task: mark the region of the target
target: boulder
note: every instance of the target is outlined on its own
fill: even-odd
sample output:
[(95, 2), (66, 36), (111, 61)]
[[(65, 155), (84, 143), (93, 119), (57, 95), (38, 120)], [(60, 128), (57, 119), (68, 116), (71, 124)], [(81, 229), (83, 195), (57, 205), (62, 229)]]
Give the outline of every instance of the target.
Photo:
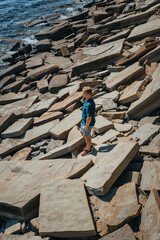
[(27, 110), (30, 107), (37, 101), (38, 97), (39, 96), (32, 96), (34, 97), (29, 97), (22, 100), (17, 101), (6, 105), (1, 107), (0, 110), (0, 116), (8, 115), (14, 113), (18, 118), (23, 116), (23, 115)]
[(153, 162), (148, 161), (144, 161), (143, 165), (141, 170), (142, 176), (140, 187), (143, 191), (150, 191), (155, 188), (155, 189), (160, 190), (160, 162), (158, 161), (151, 161)]
[[(40, 197), (39, 224), (39, 232), (41, 236), (66, 237), (87, 237), (96, 235), (95, 229), (89, 208), (86, 194), (85, 189), (83, 183), (79, 180), (52, 180), (52, 181), (42, 185), (41, 198)], [(51, 194), (54, 192), (56, 194)], [(61, 191), (58, 190), (61, 189)]]
[(52, 93), (54, 93), (64, 87), (66, 87), (66, 86), (68, 82), (68, 75), (66, 74), (60, 74), (62, 75), (57, 75), (53, 76), (51, 80), (50, 79), (49, 87), (49, 91)]
[(105, 228), (106, 233), (113, 231), (117, 229), (122, 226), (129, 221), (134, 218), (139, 214), (141, 207), (138, 203), (136, 189), (136, 187), (134, 183), (127, 183), (117, 188), (113, 188), (109, 191), (107, 195), (99, 197), (93, 196), (90, 197), (90, 200), (94, 218), (96, 221), (98, 232), (103, 235), (102, 230), (103, 232)]
[(49, 39), (46, 39), (39, 41), (36, 43), (36, 47), (38, 52), (44, 52), (49, 51), (51, 47), (51, 43)]
[(2, 138), (7, 138), (18, 137), (24, 134), (27, 130), (32, 124), (33, 123), (33, 119), (31, 118), (27, 119), (20, 119), (14, 123), (3, 132), (1, 134)]
[(95, 132), (100, 134), (101, 133), (102, 133), (114, 127), (112, 122), (108, 120), (102, 116), (98, 115), (95, 119), (96, 119), (96, 122), (93, 129), (94, 129)]
[(106, 153), (104, 157), (101, 158), (87, 173), (83, 175), (83, 179), (87, 188), (90, 193), (98, 196), (99, 195), (105, 195), (110, 189), (116, 180), (124, 170), (134, 157), (137, 153), (139, 149), (139, 147), (138, 143), (130, 142), (127, 143), (127, 147), (126, 149), (126, 144), (125, 142), (121, 142), (108, 153)]
[(143, 74), (144, 74), (144, 68), (137, 63), (134, 64), (128, 67), (124, 70), (119, 73), (115, 73), (105, 81), (105, 84), (108, 90), (112, 91), (117, 89), (118, 86), (122, 85), (126, 85), (132, 83), (135, 79)]
[(149, 123), (147, 123), (138, 128), (138, 130), (137, 130), (131, 135), (132, 139), (136, 139), (135, 140), (137, 139), (139, 143), (139, 145), (143, 145), (147, 143), (148, 143), (148, 142), (150, 138), (155, 136), (158, 132), (159, 130), (159, 126), (154, 125)]
[(117, 230), (112, 233), (108, 234), (101, 238), (99, 239), (104, 240), (112, 240), (110, 239), (115, 240), (119, 239), (128, 240), (136, 240), (135, 236), (132, 230), (128, 224), (125, 224), (124, 226)]
[(138, 119), (150, 113), (154, 110), (160, 106), (160, 97), (159, 99), (160, 91), (160, 84), (159, 80), (160, 70), (160, 63), (157, 68), (153, 74), (152, 77), (153, 80), (147, 85), (144, 91), (139, 99), (131, 104), (127, 112), (130, 118)]
[(153, 240), (151, 239), (158, 240), (159, 240), (160, 232), (159, 224), (160, 220), (160, 198), (156, 189), (153, 189), (150, 194), (146, 204), (145, 203), (145, 207), (142, 209), (141, 220), (140, 230), (142, 231), (143, 238), (149, 240)]
[(74, 126), (79, 124), (81, 120), (82, 116), (82, 111), (81, 111), (78, 109), (77, 109), (62, 120), (61, 120), (59, 124), (58, 124), (54, 127), (51, 129), (50, 130), (50, 134), (54, 137), (58, 138), (59, 139), (64, 139), (64, 140), (66, 139), (69, 132)]

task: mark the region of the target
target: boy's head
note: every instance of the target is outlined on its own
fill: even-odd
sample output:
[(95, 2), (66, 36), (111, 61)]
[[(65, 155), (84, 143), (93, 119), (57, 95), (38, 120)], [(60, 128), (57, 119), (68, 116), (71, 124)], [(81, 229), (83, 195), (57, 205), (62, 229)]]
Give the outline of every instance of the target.
[(84, 88), (83, 86), (82, 93), (83, 97), (86, 99), (87, 99), (91, 98), (92, 92), (92, 91), (91, 87), (87, 86), (85, 86)]

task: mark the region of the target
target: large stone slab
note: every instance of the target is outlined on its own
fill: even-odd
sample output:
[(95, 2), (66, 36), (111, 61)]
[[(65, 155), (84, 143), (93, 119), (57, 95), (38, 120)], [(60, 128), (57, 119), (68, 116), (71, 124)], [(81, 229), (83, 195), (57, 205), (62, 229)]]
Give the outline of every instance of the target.
[(130, 85), (125, 88), (123, 94), (120, 96), (119, 101), (120, 104), (124, 104), (132, 102), (135, 100), (139, 99), (139, 97), (140, 97), (142, 93), (141, 89), (143, 88), (141, 87), (146, 85), (146, 81), (144, 80), (141, 81), (136, 81), (134, 82)]
[(3, 234), (0, 236), (0, 240), (31, 240), (32, 237), (32, 240), (39, 240), (43, 239), (39, 236), (34, 236), (30, 237), (32, 236), (22, 235), (17, 235), (13, 234), (9, 235), (7, 234)]
[(134, 28), (128, 37), (129, 42), (130, 41), (133, 41), (141, 39), (147, 37), (152, 36), (156, 34), (159, 34), (160, 32), (160, 24), (159, 19), (155, 19), (157, 20), (150, 21), (144, 24), (142, 24)]
[(82, 136), (80, 137), (75, 139), (65, 144), (50, 151), (41, 157), (40, 160), (48, 159), (52, 159), (60, 157), (75, 150), (75, 149), (80, 147), (85, 142), (83, 137)]
[(12, 83), (16, 81), (16, 77), (14, 74), (3, 78), (0, 82), (0, 89), (1, 89), (7, 85)]
[(52, 53), (50, 56), (48, 52), (46, 55), (45, 63), (47, 64), (51, 64), (54, 63), (58, 65), (60, 69), (65, 69), (71, 67), (73, 64), (69, 58), (67, 58), (60, 56), (54, 56)]
[(11, 125), (16, 121), (17, 121), (16, 115), (13, 113), (9, 115), (6, 115), (0, 118), (0, 133), (4, 131)]
[(21, 100), (27, 97), (27, 94), (23, 93), (25, 94), (18, 93), (18, 94), (13, 93), (10, 93), (0, 96), (0, 105), (3, 105), (14, 102)]
[(92, 209), (94, 218), (96, 221), (97, 228), (100, 233), (100, 235), (105, 235), (103, 234), (117, 229), (138, 215), (141, 208), (141, 207), (138, 203), (136, 189), (136, 185), (133, 183), (127, 183), (117, 188), (113, 188), (109, 191), (107, 195), (101, 197), (91, 196), (90, 199)]
[(41, 183), (46, 180), (51, 179), (67, 179), (65, 178), (72, 179), (81, 177), (94, 163), (89, 159), (84, 159), (83, 163), (76, 159), (53, 159), (55, 160), (35, 161), (10, 161), (12, 162), (2, 161), (0, 163), (0, 185), (1, 189), (0, 196), (0, 216), (17, 219), (29, 219), (35, 217), (35, 212), (37, 215), (37, 211), (39, 207), (39, 201), (40, 189)]
[(22, 100), (8, 104), (0, 108), (0, 116), (8, 115), (13, 113), (18, 117), (22, 117), (22, 114), (23, 116), (24, 112), (26, 112), (28, 108), (32, 106), (32, 105), (38, 98), (38, 96), (32, 96), (34, 97), (29, 97), (23, 100)]
[(134, 119), (138, 119), (148, 114), (160, 106), (160, 97), (159, 99), (160, 91), (160, 83), (159, 79), (160, 71), (160, 63), (157, 68), (153, 74), (152, 77), (153, 80), (147, 85), (144, 91), (139, 99), (131, 104), (128, 110), (128, 114), (130, 118)]
[(41, 236), (66, 237), (85, 237), (97, 235), (95, 229), (89, 208), (86, 194), (85, 189), (83, 183), (79, 180), (61, 180), (57, 181), (52, 181), (47, 183), (42, 186), (40, 202), (40, 207), (39, 214), (40, 218), (39, 223), (39, 232)]
[(111, 91), (116, 90), (118, 86), (122, 85), (126, 85), (129, 84), (138, 77), (143, 74), (144, 74), (144, 68), (137, 63), (136, 63), (132, 65), (119, 73), (116, 73), (107, 79), (105, 82), (106, 87)]
[(34, 127), (34, 128), (27, 131), (23, 137), (14, 139), (6, 139), (1, 142), (0, 149), (0, 156), (5, 155), (11, 153), (16, 150), (18, 150), (24, 147), (29, 146), (29, 145), (38, 141), (44, 138), (49, 137), (49, 129), (56, 125), (55, 124), (54, 122), (50, 122), (38, 127)]
[(46, 113), (48, 114), (42, 115), (38, 118), (34, 119), (34, 125), (41, 125), (56, 119), (62, 119), (63, 117), (63, 113), (61, 112), (57, 112), (49, 113), (50, 112)]
[(113, 129), (111, 129), (109, 130), (104, 133), (103, 133), (92, 139), (92, 143), (96, 145), (108, 142), (110, 140), (115, 137), (120, 136), (120, 133), (117, 131)]
[(140, 228), (142, 232), (143, 238), (149, 240), (159, 240), (160, 232), (159, 224), (160, 222), (160, 198), (155, 188), (154, 190), (152, 190), (146, 203), (145, 206), (142, 210), (141, 223)]
[(119, 58), (121, 55), (124, 39), (122, 39), (114, 42), (103, 44), (99, 46), (91, 48), (87, 48), (81, 53), (75, 55), (75, 58), (73, 54), (72, 57), (73, 61), (75, 64), (75, 66), (73, 68), (73, 72), (75, 75), (79, 75), (84, 72), (101, 69), (111, 62), (112, 64), (114, 60)]
[(79, 124), (81, 120), (82, 116), (82, 111), (78, 109), (77, 109), (62, 120), (61, 120), (59, 124), (58, 124), (54, 127), (51, 129), (50, 130), (50, 134), (54, 137), (58, 138), (59, 139), (66, 139), (69, 132), (74, 126)]
[(36, 103), (31, 106), (23, 115), (25, 118), (32, 117), (34, 117), (40, 115), (45, 112), (56, 102), (57, 98), (58, 97), (53, 97), (47, 100), (44, 100)]
[(156, 161), (151, 162), (149, 161), (144, 161), (141, 171), (142, 175), (141, 184), (140, 186), (142, 190), (146, 191), (150, 191), (155, 188), (155, 189), (160, 190), (160, 162)]
[(49, 87), (49, 91), (54, 93), (55, 91), (59, 90), (67, 85), (68, 81), (68, 75), (66, 74), (60, 74), (62, 75), (57, 75), (53, 76), (51, 80), (50, 79)]
[(138, 130), (131, 135), (132, 139), (136, 139), (140, 140), (138, 141), (140, 145), (143, 145), (147, 143), (151, 137), (154, 137), (158, 132), (160, 127), (159, 126), (148, 123), (145, 124), (138, 128)]
[(10, 161), (18, 161), (27, 160), (29, 156), (32, 151), (32, 148), (28, 147), (27, 147), (25, 148), (24, 148), (15, 153), (11, 158)]
[(32, 80), (36, 80), (40, 79), (45, 76), (45, 75), (54, 73), (58, 71), (59, 69), (59, 67), (57, 65), (53, 64), (47, 65), (47, 64), (45, 65), (30, 71), (29, 72), (27, 75), (27, 78)]
[(82, 92), (76, 92), (76, 93), (72, 95), (67, 98), (66, 98), (62, 101), (55, 103), (51, 108), (50, 107), (48, 111), (51, 112), (55, 111), (59, 111), (63, 110), (74, 103), (81, 99), (82, 95)]
[(115, 231), (112, 233), (108, 234), (100, 239), (103, 240), (112, 240), (110, 239), (115, 240), (119, 239), (128, 240), (136, 240), (135, 236), (132, 230), (128, 224), (125, 224), (125, 225), (116, 231)]
[(11, 66), (5, 70), (1, 71), (0, 76), (0, 80), (7, 76), (14, 74), (16, 75), (25, 70), (25, 65), (24, 61), (20, 61), (15, 64)]
[(27, 129), (32, 125), (33, 121), (33, 119), (31, 118), (27, 119), (20, 119), (14, 123), (1, 134), (2, 138), (18, 137), (22, 135), (23, 135), (24, 131), (25, 133)]
[(90, 193), (97, 195), (105, 195), (110, 189), (113, 184), (120, 175), (131, 161), (133, 158), (137, 153), (139, 149), (139, 147), (138, 143), (130, 142), (127, 143), (127, 147), (126, 149), (126, 144), (125, 142), (121, 142), (115, 147), (114, 147), (112, 151), (108, 153), (97, 162), (85, 175), (84, 173), (83, 179), (85, 182), (85, 184)]
[(113, 123), (102, 116), (98, 115), (96, 118), (96, 122), (94, 126), (94, 128), (95, 132), (100, 134), (101, 133), (106, 131), (112, 128), (114, 128), (114, 127)]

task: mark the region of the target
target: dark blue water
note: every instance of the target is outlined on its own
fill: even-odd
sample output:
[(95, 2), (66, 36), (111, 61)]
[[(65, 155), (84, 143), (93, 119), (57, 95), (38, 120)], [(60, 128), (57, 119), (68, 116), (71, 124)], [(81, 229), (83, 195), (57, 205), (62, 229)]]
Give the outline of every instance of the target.
[(46, 27), (44, 22), (33, 27), (29, 27), (28, 21), (31, 21), (31, 24), (37, 21), (46, 19), (51, 23), (55, 21), (55, 20), (49, 20), (48, 16), (55, 14), (61, 14), (56, 20), (64, 19), (69, 16), (77, 14), (79, 12), (78, 9), (83, 7), (87, 3), (91, 1), (85, 0), (81, 2), (77, 3), (73, 0), (0, 0), (0, 68), (4, 67), (7, 64), (1, 60), (10, 54), (9, 50), (15, 42), (20, 40), (21, 42), (26, 44), (29, 43), (34, 44), (36, 43), (35, 34), (36, 33), (45, 27)]

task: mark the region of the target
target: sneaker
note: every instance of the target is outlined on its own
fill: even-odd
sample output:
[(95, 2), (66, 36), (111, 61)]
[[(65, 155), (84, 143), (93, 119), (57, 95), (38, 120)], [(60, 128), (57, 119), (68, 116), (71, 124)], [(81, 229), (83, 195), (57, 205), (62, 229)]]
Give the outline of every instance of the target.
[(87, 149), (81, 153), (81, 156), (84, 156), (92, 152), (93, 150), (92, 149), (88, 150)]
[[(92, 146), (91, 144), (91, 150), (95, 149), (94, 148), (93, 144)], [(86, 150), (86, 146), (83, 150), (84, 152)]]

